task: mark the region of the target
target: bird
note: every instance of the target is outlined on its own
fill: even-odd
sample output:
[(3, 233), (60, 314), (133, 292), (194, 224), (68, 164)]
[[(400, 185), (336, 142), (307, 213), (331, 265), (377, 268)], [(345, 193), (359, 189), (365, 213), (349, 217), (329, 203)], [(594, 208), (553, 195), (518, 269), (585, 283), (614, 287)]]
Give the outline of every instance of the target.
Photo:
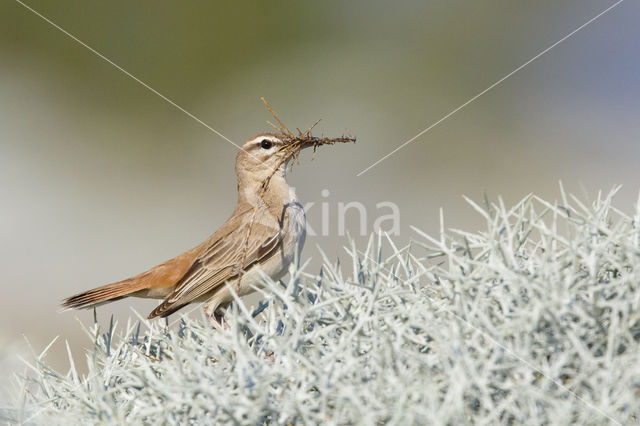
[(166, 317), (193, 302), (205, 302), (203, 308), (206, 318), (217, 327), (221, 327), (225, 310), (234, 298), (231, 288), (240, 296), (248, 295), (264, 282), (263, 273), (277, 281), (286, 275), (289, 266), (300, 254), (306, 238), (306, 219), (304, 209), (296, 197), (295, 191), (287, 184), (286, 173), (289, 165), (303, 149), (328, 144), (339, 142), (356, 142), (354, 137), (326, 138), (312, 137), (309, 131), (295, 135), (284, 126), (277, 131), (260, 133), (248, 139), (237, 153), (235, 165), (238, 196), (236, 206), (225, 223), (201, 244), (138, 275), (76, 294), (63, 300), (62, 307), (66, 309), (88, 308), (128, 297), (164, 299), (148, 316), (149, 319)]

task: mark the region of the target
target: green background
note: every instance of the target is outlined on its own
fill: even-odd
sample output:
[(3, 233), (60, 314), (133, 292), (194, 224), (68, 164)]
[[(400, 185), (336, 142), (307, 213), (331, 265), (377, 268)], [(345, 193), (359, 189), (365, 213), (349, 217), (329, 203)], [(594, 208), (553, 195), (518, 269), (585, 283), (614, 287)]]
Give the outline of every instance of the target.
[[(412, 237), (410, 226), (437, 233), (440, 206), (444, 209), (447, 226), (474, 230), (481, 221), (461, 198), (504, 195), (507, 205), (532, 192), (551, 199), (558, 198), (558, 180), (570, 191), (592, 199), (597, 190), (624, 184), (617, 205), (631, 212), (638, 193), (638, 139), (640, 100), (639, 3), (627, 0), (359, 178), (357, 173), (612, 5), (611, 1), (494, 1), (215, 2), (31, 1), (27, 4), (236, 143), (269, 128), (265, 121), (272, 118), (258, 98), (265, 96), (289, 126), (304, 128), (322, 117), (317, 134), (338, 135), (347, 128), (358, 137), (358, 144), (321, 149), (312, 163), (307, 154), (289, 177), (303, 203), (315, 202), (308, 212), (309, 224), (319, 232), (322, 216), (321, 203), (328, 203), (329, 235), (308, 238), (304, 256), (313, 258), (312, 271), (319, 265), (318, 245), (333, 259), (341, 255), (346, 238), (337, 234), (337, 203), (358, 201), (367, 207), (367, 233), (380, 212), (375, 205), (386, 200), (398, 204), (401, 214), (400, 245)], [(237, 149), (13, 0), (3, 0), (0, 8), (0, 285), (4, 296), (0, 319), (0, 356), (8, 366), (18, 365), (14, 353), (25, 351), (24, 333), (39, 350), (56, 335), (70, 340), (78, 355), (85, 340), (74, 318), (90, 321), (91, 312), (58, 313), (58, 301), (73, 293), (135, 274), (201, 242), (224, 221), (235, 203), (234, 157)], [(98, 310), (104, 323), (112, 312), (123, 323), (131, 306), (146, 314), (154, 305), (152, 301), (121, 301)], [(52, 351), (53, 362), (65, 369), (63, 344), (57, 344)], [(361, 243), (356, 216), (351, 215), (346, 223)]]

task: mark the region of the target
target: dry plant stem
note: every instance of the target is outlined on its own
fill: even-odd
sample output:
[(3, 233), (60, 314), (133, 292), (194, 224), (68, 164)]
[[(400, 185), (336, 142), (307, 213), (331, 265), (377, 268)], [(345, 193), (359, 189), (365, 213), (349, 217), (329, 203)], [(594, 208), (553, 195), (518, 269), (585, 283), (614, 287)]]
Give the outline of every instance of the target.
[(267, 124), (269, 124), (272, 128), (278, 132), (282, 133), (282, 129), (281, 128), (277, 126), (273, 123), (271, 121), (267, 120)]
[(280, 129), (284, 134), (286, 130), (287, 135), (294, 136), (292, 132), (285, 126), (279, 118), (275, 111), (273, 110), (264, 97), (261, 97), (262, 102), (264, 103), (267, 108), (278, 122), (282, 128)]
[[(310, 136), (311, 132), (322, 119), (318, 119), (305, 133), (300, 136), (305, 137), (306, 137)], [(355, 142), (355, 138), (352, 137), (353, 138)]]

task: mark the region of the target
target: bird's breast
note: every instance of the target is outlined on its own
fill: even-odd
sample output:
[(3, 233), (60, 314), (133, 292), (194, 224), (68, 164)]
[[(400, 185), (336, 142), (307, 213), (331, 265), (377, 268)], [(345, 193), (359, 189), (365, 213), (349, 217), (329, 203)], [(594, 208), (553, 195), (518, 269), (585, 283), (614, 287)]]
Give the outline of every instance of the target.
[(295, 195), (294, 189), (290, 187), (289, 194), (289, 201), (285, 206), (282, 226), (283, 234), (283, 246), (286, 247), (284, 256), (288, 262), (292, 261), (296, 255), (299, 255), (303, 247), (306, 237), (306, 218), (303, 206), (300, 204)]
[(279, 279), (287, 273), (290, 264), (299, 256), (304, 244), (306, 236), (306, 220), (303, 206), (299, 203), (292, 188), (286, 187), (282, 188), (280, 199), (280, 207), (276, 209), (271, 209), (279, 224), (280, 232), (280, 243), (268, 258), (260, 263), (260, 268), (273, 279)]
[(283, 240), (287, 246), (291, 246), (290, 253), (291, 257), (295, 256), (295, 251), (299, 255), (303, 247), (306, 237), (306, 216), (302, 205), (296, 200), (289, 202), (287, 208), (286, 223), (283, 224), (285, 234)]

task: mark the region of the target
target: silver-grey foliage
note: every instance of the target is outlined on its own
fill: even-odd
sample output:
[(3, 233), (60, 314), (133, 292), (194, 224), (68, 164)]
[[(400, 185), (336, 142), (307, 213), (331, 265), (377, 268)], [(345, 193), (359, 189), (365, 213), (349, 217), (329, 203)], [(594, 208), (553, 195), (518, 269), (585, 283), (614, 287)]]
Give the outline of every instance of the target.
[(204, 322), (183, 318), (167, 330), (162, 322), (132, 322), (122, 330), (102, 333), (95, 327), (87, 331), (96, 344), (87, 356), (88, 376), (79, 377), (73, 365), (66, 375), (48, 368), (42, 356), (34, 361), (19, 402), (5, 414), (14, 422), (82, 424), (110, 423), (363, 424), (459, 424), (466, 423), (543, 424), (624, 424), (640, 419), (640, 212), (629, 218), (610, 204), (613, 192), (588, 206), (571, 197), (552, 204), (530, 195), (510, 209), (499, 203), (473, 206), (486, 220), (486, 229), (477, 233), (449, 230), (434, 238), (418, 231), (419, 237), (408, 247), (397, 249), (391, 241), (373, 240), (361, 251), (349, 246), (346, 264), (326, 260), (320, 276), (306, 273), (303, 268), (293, 270), (288, 283), (266, 282), (263, 305), (254, 313), (236, 303), (226, 316), (231, 328), (220, 333)]

